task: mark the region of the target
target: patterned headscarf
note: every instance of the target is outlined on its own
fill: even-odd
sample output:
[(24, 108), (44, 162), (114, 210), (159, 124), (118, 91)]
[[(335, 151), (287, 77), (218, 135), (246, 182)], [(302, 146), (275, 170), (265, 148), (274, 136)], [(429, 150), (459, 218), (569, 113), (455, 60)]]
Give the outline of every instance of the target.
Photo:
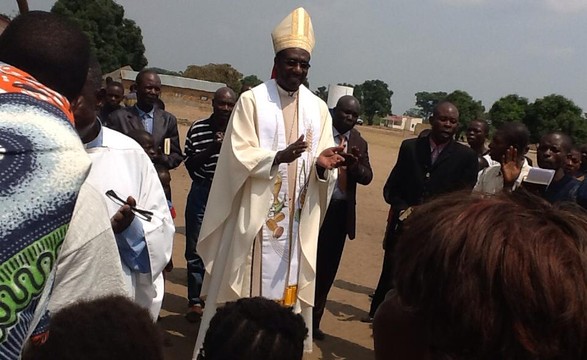
[(30, 337), (41, 339), (47, 328), (46, 308), (50, 293), (58, 251), (65, 237), (80, 187), (89, 171), (90, 161), (73, 126), (73, 115), (68, 101), (62, 96), (41, 84), (27, 74), (11, 66), (0, 63), (0, 299), (0, 359), (18, 359), (24, 343)]

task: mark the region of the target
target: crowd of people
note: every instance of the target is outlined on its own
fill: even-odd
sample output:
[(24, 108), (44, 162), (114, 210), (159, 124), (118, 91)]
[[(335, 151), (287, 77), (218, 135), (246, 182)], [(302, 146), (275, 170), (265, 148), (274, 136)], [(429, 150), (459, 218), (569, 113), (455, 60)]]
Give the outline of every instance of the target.
[[(199, 324), (193, 359), (299, 359), (312, 348), (312, 341), (329, 341), (320, 324), (347, 239), (356, 238), (357, 185), (367, 186), (373, 179), (367, 142), (355, 128), (362, 104), (350, 94), (339, 98), (333, 110), (304, 86), (315, 41), (310, 15), (300, 7), (283, 19), (271, 33), (275, 55), (272, 79), (239, 95), (226, 86), (215, 91), (210, 118), (195, 121), (188, 131), (183, 152), (180, 146), (177, 121), (161, 100), (161, 80), (153, 69), (140, 70), (132, 92), (125, 97), (123, 84), (108, 78), (104, 85), (99, 64), (91, 52), (88, 39), (77, 26), (51, 13), (31, 12), (17, 16), (0, 36), (0, 203), (4, 214), (0, 218), (0, 359), (163, 359), (162, 337), (156, 325), (165, 292), (165, 273), (171, 271), (175, 211), (172, 200), (170, 171), (183, 163), (192, 181), (185, 210), (187, 279), (186, 320)], [(403, 142), (382, 193), (390, 208), (384, 239), (383, 265), (368, 315), (362, 321), (372, 323), (376, 359), (587, 359), (587, 197), (587, 185), (583, 181), (587, 165), (587, 147), (574, 145), (570, 135), (555, 131), (543, 135), (537, 147), (537, 167), (531, 167), (529, 131), (522, 123), (504, 123), (489, 140), (490, 126), (485, 120), (472, 121), (466, 130), (468, 146), (455, 140), (459, 125), (459, 109), (445, 100), (435, 106), (428, 131)]]

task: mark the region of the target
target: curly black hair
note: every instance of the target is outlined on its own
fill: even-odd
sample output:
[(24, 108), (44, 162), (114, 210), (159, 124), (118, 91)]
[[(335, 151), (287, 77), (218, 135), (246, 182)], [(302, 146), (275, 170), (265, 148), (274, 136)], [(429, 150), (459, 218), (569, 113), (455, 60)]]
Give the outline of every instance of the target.
[(211, 321), (198, 360), (301, 360), (303, 355), (303, 343), (308, 333), (303, 319), (299, 314), (294, 314), (290, 308), (286, 308), (273, 301), (260, 297), (238, 299), (236, 302), (229, 302), (219, 309)]
[(63, 309), (52, 315), (48, 339), (43, 345), (30, 347), (23, 356), (23, 360), (48, 360), (52, 359), (71, 360), (83, 359), (88, 360), (101, 360), (105, 359), (116, 360), (163, 360), (163, 349), (161, 336), (148, 311), (122, 296), (109, 296), (94, 300), (78, 302)]
[(15, 17), (0, 37), (0, 61), (10, 64), (28, 73), (40, 82), (63, 95), (71, 101), (79, 95), (85, 82), (89, 64), (90, 46), (88, 38), (76, 24), (55, 14), (41, 11), (32, 11)]

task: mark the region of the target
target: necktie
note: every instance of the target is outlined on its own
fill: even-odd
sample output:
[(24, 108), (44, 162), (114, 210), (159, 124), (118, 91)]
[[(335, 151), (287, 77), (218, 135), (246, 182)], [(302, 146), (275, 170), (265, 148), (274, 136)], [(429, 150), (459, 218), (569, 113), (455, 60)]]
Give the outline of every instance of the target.
[(145, 131), (146, 131), (151, 134), (152, 134), (152, 129), (150, 125), (151, 125), (149, 121), (150, 119), (150, 117), (148, 113), (144, 113), (141, 118)]
[[(338, 187), (341, 191), (341, 192), (345, 193), (347, 189), (347, 170), (346, 166), (342, 166), (338, 168)], [(346, 144), (346, 139), (344, 135), (340, 134), (338, 135), (339, 141), (339, 146), (345, 146)]]
[(433, 150), (431, 154), (431, 164), (434, 164), (437, 159), (440, 152), (439, 151), (439, 146), (436, 146)]

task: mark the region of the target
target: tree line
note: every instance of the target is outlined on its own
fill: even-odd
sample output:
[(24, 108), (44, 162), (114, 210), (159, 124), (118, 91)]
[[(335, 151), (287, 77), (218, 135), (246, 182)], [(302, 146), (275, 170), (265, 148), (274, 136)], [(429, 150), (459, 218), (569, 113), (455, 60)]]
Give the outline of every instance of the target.
[[(508, 121), (517, 121), (525, 123), (531, 133), (531, 140), (536, 143), (541, 135), (554, 130), (562, 131), (572, 136), (577, 143), (587, 143), (587, 120), (581, 108), (563, 96), (554, 94), (538, 99), (532, 103), (527, 99), (515, 94), (505, 96), (496, 101), (487, 112), (480, 100), (475, 100), (466, 91), (456, 90), (450, 93), (441, 91), (431, 92), (423, 91), (415, 93), (415, 106), (403, 114), (428, 119), (438, 101), (447, 100), (452, 102), (459, 108), (461, 128), (465, 129), (470, 121), (477, 119), (485, 119), (493, 129)], [(129, 64), (134, 70), (139, 70), (147, 66), (141, 29), (134, 21), (124, 17), (124, 8), (112, 0), (90, 1), (66, 0), (58, 0), (50, 11), (68, 17), (79, 25), (89, 37), (93, 50), (105, 74)], [(245, 76), (229, 64), (210, 64), (202, 65), (188, 65), (184, 71), (172, 71), (155, 67), (159, 73), (224, 83), (238, 93), (245, 86), (253, 87), (263, 82), (255, 75)], [(391, 99), (393, 92), (385, 82), (377, 79), (366, 81), (360, 84), (338, 84), (354, 87), (353, 95), (359, 99), (362, 105), (362, 115), (372, 126), (376, 117), (383, 118), (392, 113)], [(328, 94), (327, 86), (320, 86), (314, 93), (326, 101)]]
[(466, 129), (470, 121), (477, 119), (482, 119), (487, 121), (492, 129), (496, 129), (506, 122), (522, 122), (529, 128), (532, 143), (538, 142), (541, 136), (552, 131), (561, 131), (571, 136), (576, 143), (587, 143), (587, 119), (583, 110), (572, 101), (561, 95), (555, 94), (548, 95), (531, 102), (526, 98), (515, 94), (510, 94), (498, 99), (487, 112), (481, 101), (473, 99), (466, 91), (456, 90), (449, 94), (445, 92), (418, 92), (414, 95), (416, 99), (415, 107), (407, 111), (404, 115), (429, 118), (435, 105), (440, 101), (447, 100), (452, 102), (459, 108), (461, 129)]

